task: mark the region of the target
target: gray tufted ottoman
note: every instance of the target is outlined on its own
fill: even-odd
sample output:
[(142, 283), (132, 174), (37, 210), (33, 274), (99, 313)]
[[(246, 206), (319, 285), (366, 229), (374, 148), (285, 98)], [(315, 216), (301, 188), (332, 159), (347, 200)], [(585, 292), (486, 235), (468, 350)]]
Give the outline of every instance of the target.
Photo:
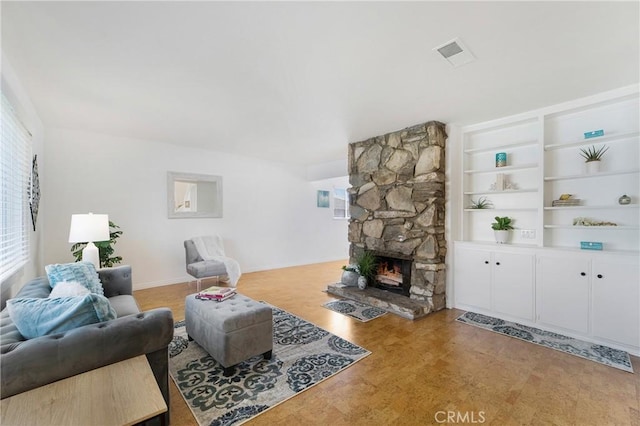
[(255, 301), (241, 294), (237, 294), (231, 298), (221, 302), (195, 299), (195, 294), (190, 294), (185, 301), (185, 314), (186, 330), (190, 340), (194, 340), (201, 346), (217, 361), (224, 367), (224, 376), (233, 374), (233, 366), (251, 357), (262, 354), (266, 360), (271, 358), (273, 343), (273, 333), (272, 310), (270, 306)]

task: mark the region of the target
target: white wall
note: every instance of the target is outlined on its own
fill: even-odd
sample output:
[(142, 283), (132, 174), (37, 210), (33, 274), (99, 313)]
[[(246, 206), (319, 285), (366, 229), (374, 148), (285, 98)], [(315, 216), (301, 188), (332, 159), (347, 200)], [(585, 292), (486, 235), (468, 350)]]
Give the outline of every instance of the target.
[[(198, 235), (217, 233), (223, 237), (228, 256), (237, 259), (245, 272), (348, 258), (347, 221), (332, 220), (329, 209), (316, 208), (316, 183), (306, 181), (304, 168), (200, 149), (193, 149), (162, 143), (57, 128), (48, 130), (46, 153), (47, 174), (42, 193), (49, 207), (43, 213), (47, 222), (44, 263), (72, 262), (68, 234), (71, 214), (91, 212), (109, 214), (110, 219), (120, 226), (123, 234), (115, 246), (115, 252), (133, 267), (135, 289), (185, 281), (190, 277), (185, 273), (183, 240)], [(167, 171), (223, 175), (223, 219), (167, 219), (166, 175)]]
[[(15, 108), (17, 115), (32, 135), (32, 154), (38, 156), (39, 174), (41, 178), (46, 175), (44, 164), (44, 131), (42, 123), (27, 93), (6, 57), (2, 53), (2, 74), (1, 78), (2, 86), (2, 91)], [(23, 268), (0, 284), (0, 305), (4, 306), (4, 301), (14, 295), (26, 281), (43, 273), (42, 263), (43, 255), (43, 236), (44, 222), (41, 214), (37, 220), (36, 232), (31, 226), (29, 233), (30, 257), (28, 262)], [(47, 207), (41, 199), (40, 210)]]

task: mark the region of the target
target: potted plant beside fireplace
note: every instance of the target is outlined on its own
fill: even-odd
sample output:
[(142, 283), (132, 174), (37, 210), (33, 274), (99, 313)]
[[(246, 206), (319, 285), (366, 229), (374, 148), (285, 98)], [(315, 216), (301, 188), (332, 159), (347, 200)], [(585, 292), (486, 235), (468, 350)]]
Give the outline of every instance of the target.
[(360, 277), (358, 280), (358, 287), (362, 289), (366, 288), (368, 284), (372, 282), (375, 278), (377, 266), (377, 260), (375, 255), (370, 251), (364, 250), (359, 257), (358, 255), (357, 261)]
[(357, 286), (362, 289), (366, 288), (367, 284), (371, 282), (375, 277), (377, 266), (377, 260), (375, 255), (370, 251), (365, 250), (355, 258), (355, 263), (342, 267), (343, 271), (341, 283), (348, 286)]
[(502, 244), (507, 243), (509, 236), (510, 231), (513, 229), (512, 222), (514, 221), (508, 217), (501, 217), (495, 216), (495, 222), (490, 225), (494, 231), (495, 238), (497, 243)]

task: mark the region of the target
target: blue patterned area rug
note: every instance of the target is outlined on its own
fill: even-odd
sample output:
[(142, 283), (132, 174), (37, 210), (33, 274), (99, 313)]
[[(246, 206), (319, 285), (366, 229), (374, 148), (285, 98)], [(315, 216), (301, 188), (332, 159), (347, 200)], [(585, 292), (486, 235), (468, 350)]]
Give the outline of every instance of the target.
[(576, 339), (555, 333), (472, 312), (466, 312), (456, 320), (501, 334), (516, 338), (587, 359), (593, 361), (628, 372), (634, 373), (628, 352)]
[(281, 309), (272, 306), (274, 327), (273, 346), (273, 357), (268, 361), (259, 355), (237, 365), (232, 376), (224, 378), (222, 366), (194, 341), (189, 342), (183, 320), (175, 324), (174, 337), (169, 347), (169, 369), (172, 378), (195, 417), (199, 425), (238, 425), (334, 375), (370, 354), (367, 350)]
[(331, 310), (351, 317), (363, 322), (366, 322), (384, 315), (387, 313), (385, 310), (362, 303), (357, 301), (344, 299), (326, 302), (322, 306)]

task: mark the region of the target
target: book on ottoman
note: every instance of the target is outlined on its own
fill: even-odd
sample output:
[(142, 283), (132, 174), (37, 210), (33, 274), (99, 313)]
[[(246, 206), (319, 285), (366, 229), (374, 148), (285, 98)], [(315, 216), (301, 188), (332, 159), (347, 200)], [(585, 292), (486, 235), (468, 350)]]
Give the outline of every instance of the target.
[(228, 299), (236, 294), (236, 288), (223, 287), (213, 286), (199, 292), (196, 296), (197, 299), (206, 300), (211, 300), (222, 301)]

